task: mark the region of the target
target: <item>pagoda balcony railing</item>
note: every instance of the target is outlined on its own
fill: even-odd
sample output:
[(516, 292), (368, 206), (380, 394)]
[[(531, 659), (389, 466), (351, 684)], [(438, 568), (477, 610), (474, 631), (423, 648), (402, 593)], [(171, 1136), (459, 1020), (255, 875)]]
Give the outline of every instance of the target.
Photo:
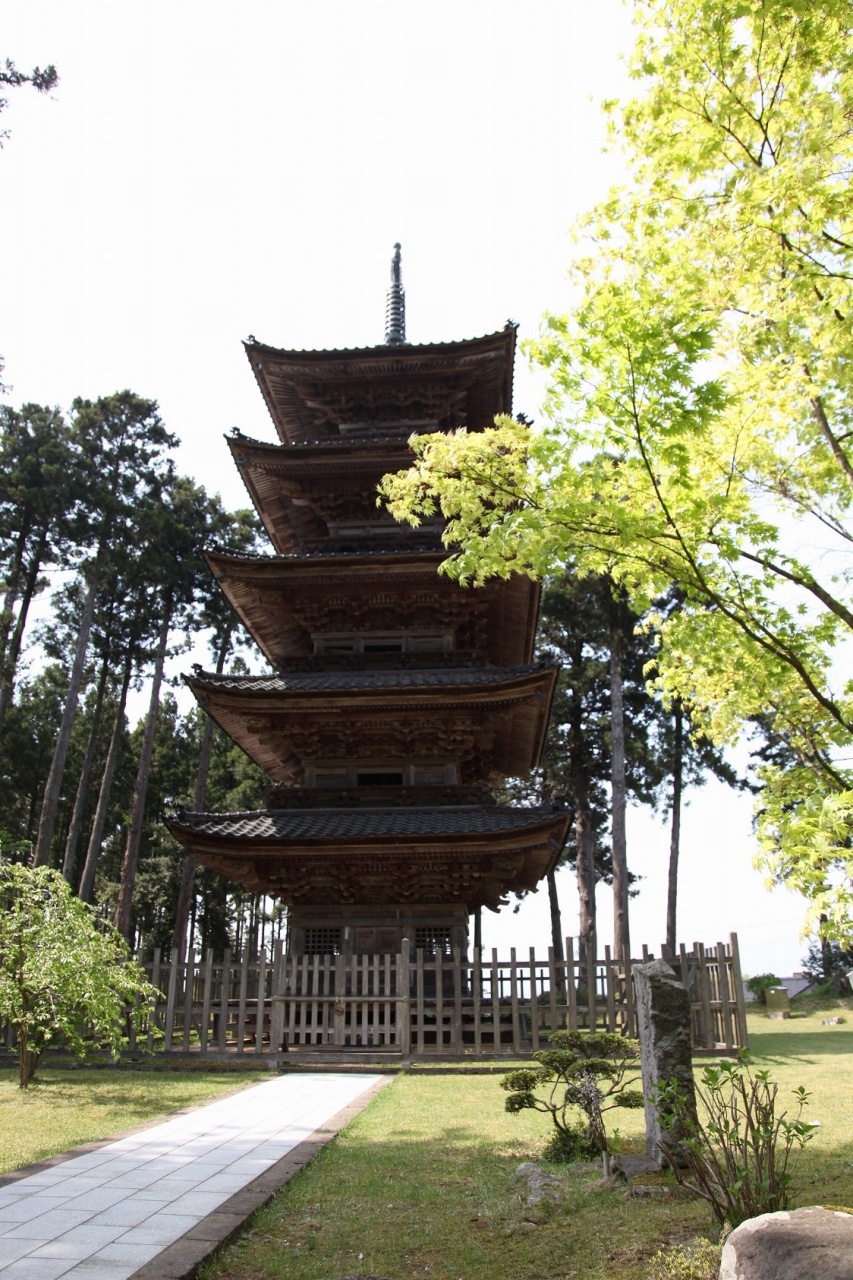
[[(212, 951), (200, 959), (162, 961), (159, 951), (142, 964), (158, 994), (148, 1007), (143, 1031), (130, 1037), (131, 1054), (197, 1055), (208, 1060), (250, 1056), (276, 1059), (282, 1067), (319, 1055), (386, 1056), (401, 1060), (524, 1057), (547, 1045), (550, 1032), (561, 1029), (603, 1029), (637, 1035), (631, 965), (652, 958), (645, 946), (640, 957), (617, 959), (606, 946), (603, 958), (590, 958), (568, 937), (563, 959), (549, 949), (547, 958), (511, 952), (508, 960), (491, 953), (432, 952), (404, 947), (398, 955), (293, 955), (277, 943), (271, 956), (214, 959)], [(661, 952), (691, 994), (693, 1052), (701, 1054), (731, 1053), (747, 1044), (744, 993), (735, 934), (727, 944), (680, 946), (676, 953)], [(13, 1028), (0, 1026), (0, 1058), (14, 1050)]]

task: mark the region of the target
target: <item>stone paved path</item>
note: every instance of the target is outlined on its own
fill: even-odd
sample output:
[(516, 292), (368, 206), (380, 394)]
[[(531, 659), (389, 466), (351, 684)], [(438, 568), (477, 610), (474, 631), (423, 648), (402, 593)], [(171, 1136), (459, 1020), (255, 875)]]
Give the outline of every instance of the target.
[(377, 1075), (303, 1074), (279, 1077), (21, 1179), (0, 1187), (0, 1280), (125, 1280), (277, 1161), (378, 1081)]

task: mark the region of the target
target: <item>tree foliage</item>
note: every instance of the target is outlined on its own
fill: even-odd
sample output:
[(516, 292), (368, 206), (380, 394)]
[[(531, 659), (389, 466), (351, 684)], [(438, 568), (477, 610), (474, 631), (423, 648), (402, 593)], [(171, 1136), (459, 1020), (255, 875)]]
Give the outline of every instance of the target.
[[(769, 715), (797, 761), (793, 771), (764, 766), (760, 858), (770, 877), (810, 894), (813, 919), (840, 936), (849, 933), (850, 770), (845, 761), (853, 744), (853, 697), (838, 668), (853, 627), (850, 572), (853, 398), (850, 326), (853, 309), (853, 209), (849, 104), (853, 81), (853, 12), (846, 0), (817, 5), (794, 1), (649, 0), (637, 6), (639, 28), (632, 69), (642, 92), (620, 111), (611, 104), (614, 134), (626, 150), (633, 179), (586, 218), (575, 272), (580, 302), (572, 316), (549, 316), (530, 353), (550, 374), (549, 425), (539, 433), (505, 417), (489, 432), (415, 438), (413, 470), (384, 480), (383, 493), (395, 515), (416, 520), (440, 510), (446, 519), (452, 572), (469, 582), (515, 571), (544, 575), (571, 555), (582, 573), (610, 573), (642, 616), (675, 583), (683, 607), (657, 619), (659, 689), (690, 708), (693, 722), (718, 741), (732, 741), (747, 721)], [(801, 827), (824, 812), (821, 840), (804, 865)]]
[(512, 1113), (533, 1109), (549, 1115), (564, 1144), (573, 1145), (574, 1129), (572, 1109), (582, 1112), (586, 1122), (585, 1151), (580, 1154), (607, 1153), (607, 1139), (603, 1114), (616, 1107), (637, 1108), (643, 1105), (642, 1091), (631, 1087), (639, 1082), (639, 1042), (616, 1033), (600, 1032), (558, 1031), (548, 1036), (554, 1048), (533, 1054), (539, 1065), (537, 1069), (523, 1069), (510, 1072), (499, 1083), (507, 1091), (506, 1110)]
[(30, 868), (0, 860), (0, 1015), (14, 1026), (18, 1046), (20, 1087), (27, 1088), (42, 1053), (49, 1047), (62, 1046), (81, 1057), (92, 1047), (105, 1046), (117, 1057), (125, 1040), (127, 1020), (136, 1019), (140, 1026), (145, 1013), (145, 1003), (154, 992), (118, 934), (95, 917), (91, 909), (74, 896), (68, 883), (58, 872), (48, 868)]

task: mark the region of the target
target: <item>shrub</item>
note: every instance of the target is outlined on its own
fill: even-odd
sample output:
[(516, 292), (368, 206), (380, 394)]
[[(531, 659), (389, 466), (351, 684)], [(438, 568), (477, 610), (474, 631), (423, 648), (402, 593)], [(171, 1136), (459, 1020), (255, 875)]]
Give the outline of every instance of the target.
[(717, 1280), (721, 1259), (721, 1246), (704, 1241), (694, 1245), (669, 1247), (656, 1253), (646, 1274), (648, 1280)]
[(766, 1004), (767, 998), (767, 993), (770, 988), (778, 987), (781, 981), (776, 975), (768, 973), (754, 976), (748, 980), (746, 984), (747, 988), (762, 1004)]
[[(607, 1153), (607, 1141), (603, 1113), (615, 1107), (638, 1107), (643, 1105), (642, 1091), (630, 1087), (638, 1082), (639, 1042), (615, 1033), (598, 1032), (560, 1031), (548, 1036), (555, 1049), (540, 1051), (534, 1055), (539, 1069), (524, 1069), (508, 1073), (499, 1083), (509, 1094), (505, 1104), (508, 1112), (517, 1113), (523, 1109), (534, 1109), (550, 1115), (557, 1132), (552, 1141), (556, 1149), (563, 1152), (578, 1151), (575, 1156), (561, 1155), (562, 1160)], [(582, 1144), (578, 1139), (577, 1119), (570, 1115), (570, 1108), (578, 1109), (586, 1118)]]
[(741, 1051), (736, 1061), (705, 1066), (696, 1095), (704, 1120), (693, 1114), (677, 1080), (658, 1087), (654, 1101), (665, 1128), (677, 1124), (684, 1136), (681, 1143), (687, 1171), (671, 1165), (680, 1182), (708, 1202), (718, 1223), (735, 1227), (748, 1218), (788, 1208), (791, 1192), (791, 1165), (814, 1132), (801, 1118), (810, 1096), (802, 1086), (794, 1090), (795, 1114), (777, 1113), (777, 1088), (766, 1071), (751, 1072), (748, 1053)]
[(556, 1128), (541, 1153), (542, 1158), (553, 1163), (573, 1163), (598, 1158), (601, 1154), (598, 1148), (592, 1144), (586, 1127), (582, 1123), (565, 1129)]
[(77, 1056), (85, 1056), (91, 1039), (107, 1047), (116, 1057), (125, 1042), (124, 1027), (131, 1018), (140, 1027), (145, 1017), (145, 1006), (154, 992), (138, 964), (130, 957), (125, 941), (115, 930), (97, 919), (91, 908), (76, 898), (62, 875), (48, 868), (29, 868), (0, 859), (0, 1017), (13, 1025), (18, 1046), (20, 1087), (27, 1088), (44, 1049), (60, 1044)]

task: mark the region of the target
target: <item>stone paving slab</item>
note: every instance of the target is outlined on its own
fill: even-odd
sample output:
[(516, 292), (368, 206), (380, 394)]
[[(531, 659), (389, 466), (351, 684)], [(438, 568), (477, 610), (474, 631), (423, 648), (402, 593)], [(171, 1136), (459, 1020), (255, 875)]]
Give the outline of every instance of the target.
[(182, 1280), (195, 1275), (200, 1263), (245, 1224), (246, 1220), (353, 1117), (390, 1077), (370, 1075), (299, 1074), (265, 1082), (106, 1144), (98, 1144), (59, 1162), (49, 1162), (0, 1185), (0, 1280)]

